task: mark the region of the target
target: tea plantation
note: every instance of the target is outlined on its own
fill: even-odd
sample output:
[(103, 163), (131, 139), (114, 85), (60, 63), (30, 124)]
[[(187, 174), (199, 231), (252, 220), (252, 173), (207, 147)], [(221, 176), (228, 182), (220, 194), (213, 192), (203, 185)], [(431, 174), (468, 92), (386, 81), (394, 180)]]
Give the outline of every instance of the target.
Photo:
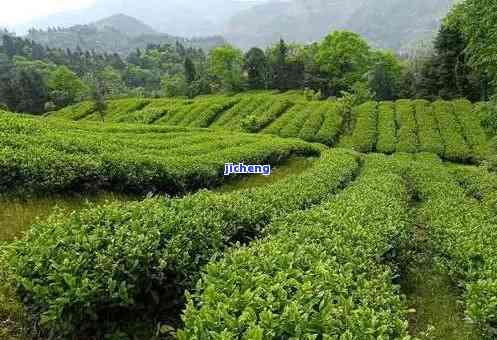
[(475, 162), (483, 160), (493, 152), (488, 147), (486, 135), (479, 123), (483, 110), (482, 106), (472, 104), (466, 100), (428, 102), (424, 100), (399, 100), (395, 102), (369, 102), (348, 111), (341, 103), (331, 100), (323, 101), (307, 100), (303, 94), (295, 91), (285, 93), (263, 92), (247, 93), (230, 96), (206, 96), (193, 100), (169, 99), (126, 99), (111, 101), (106, 111), (101, 114), (96, 113), (91, 104), (86, 102), (48, 114), (52, 118), (66, 118), (78, 121), (96, 120), (173, 126), (210, 128), (219, 130), (257, 132), (285, 137), (292, 137), (333, 146), (351, 148), (360, 152), (376, 152), (383, 153), (406, 152), (410, 153), (423, 152), (435, 153), (444, 159), (459, 162)]
[[(424, 100), (372, 101), (351, 108), (337, 100), (318, 101), (306, 99), (300, 92), (255, 92), (230, 96), (218, 95), (187, 99), (123, 99), (111, 101), (104, 113), (98, 113), (89, 101), (40, 117), (0, 112), (0, 189), (5, 197), (97, 191), (101, 190), (150, 194), (139, 201), (93, 205), (68, 215), (60, 212), (31, 226), (23, 238), (4, 244), (0, 253), (4, 285), (24, 312), (30, 338), (165, 339), (385, 339), (448, 338), (449, 333), (460, 339), (494, 338), (497, 327), (497, 188), (495, 137), (485, 120), (484, 105), (462, 100), (429, 102)], [(228, 192), (206, 190), (224, 184), (223, 163), (235, 162), (279, 164), (295, 156), (316, 157), (306, 170), (263, 186)], [(428, 320), (421, 320), (424, 300), (408, 294), (404, 286), (406, 270), (417, 270), (415, 258), (428, 258), (437, 274), (448, 278), (447, 290), (454, 292), (455, 315), (445, 315), (442, 305)], [(414, 325), (424, 322), (432, 326), (419, 332)], [(0, 316), (9, 320), (8, 308), (0, 306)], [(0, 326), (5, 334), (13, 326)]]

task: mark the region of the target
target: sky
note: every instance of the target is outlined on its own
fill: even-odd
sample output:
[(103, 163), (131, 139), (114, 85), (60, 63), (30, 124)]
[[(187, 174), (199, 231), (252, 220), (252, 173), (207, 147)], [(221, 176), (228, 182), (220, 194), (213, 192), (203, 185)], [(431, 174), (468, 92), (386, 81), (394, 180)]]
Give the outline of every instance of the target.
[(92, 4), (95, 0), (6, 0), (4, 4), (2, 0), (0, 15), (0, 27), (7, 27), (28, 21), (36, 17), (43, 16), (63, 11), (65, 10), (76, 9), (87, 7)]

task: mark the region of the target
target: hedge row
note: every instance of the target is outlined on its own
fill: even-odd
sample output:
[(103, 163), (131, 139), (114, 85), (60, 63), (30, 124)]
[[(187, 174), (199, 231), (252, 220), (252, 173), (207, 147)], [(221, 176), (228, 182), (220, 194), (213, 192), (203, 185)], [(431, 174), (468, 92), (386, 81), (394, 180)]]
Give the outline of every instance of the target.
[(315, 137), (312, 141), (319, 142), (329, 146), (333, 146), (338, 143), (339, 137), (342, 131), (343, 123), (343, 116), (342, 112), (343, 108), (335, 102), (326, 102), (323, 106), (323, 122)]
[(179, 340), (225, 339), (408, 339), (406, 309), (393, 283), (393, 274), (389, 267), (378, 262), (381, 258), (406, 237), (408, 228), (408, 193), (401, 177), (389, 170), (388, 159), (380, 156), (367, 157), (364, 173), (357, 182), (331, 201), (309, 211), (293, 214), (273, 224), (268, 231), (269, 236), (248, 246), (229, 251), (222, 260), (210, 263), (196, 288), (196, 292), (188, 298), (188, 304), (183, 316), (184, 327), (177, 335)]
[(396, 152), (412, 153), (416, 153), (418, 149), (417, 125), (414, 108), (411, 100), (399, 100), (395, 102), (396, 115), (398, 122), (399, 129), (398, 134), (398, 141), (396, 147)]
[(187, 102), (183, 100), (157, 99), (152, 101), (146, 106), (140, 110), (132, 112), (116, 117), (116, 122), (121, 123), (130, 123), (151, 124), (156, 122), (162, 118), (181, 108), (181, 107), (187, 103)]
[(453, 177), (465, 191), (469, 195), (480, 201), (487, 206), (493, 209), (497, 212), (497, 176), (492, 172), (488, 171), (486, 167), (466, 166), (452, 164), (447, 166)]
[[(164, 191), (170, 193), (179, 193), (220, 184), (223, 180), (224, 163), (229, 162), (264, 163), (275, 164), (287, 158), (292, 154), (313, 155), (319, 154), (321, 148), (296, 140), (284, 140), (273, 137), (241, 134), (228, 134), (210, 131), (162, 132), (153, 133), (146, 129), (149, 133), (135, 133), (132, 126), (125, 126), (123, 131), (119, 132), (119, 127), (107, 125), (103, 128), (92, 129), (92, 125), (85, 127), (82, 123), (72, 125), (32, 119), (25, 119), (11, 116), (0, 121), (0, 191), (30, 191), (48, 193), (53, 192), (107, 189), (111, 190), (145, 192), (154, 191)], [(115, 132), (107, 132), (113, 128)], [(142, 127), (136, 126), (135, 131)], [(15, 124), (18, 128), (12, 129)]]
[(222, 127), (232, 129), (239, 129), (241, 126), (241, 120), (251, 114), (260, 107), (265, 107), (270, 100), (270, 96), (263, 94), (250, 94), (246, 96), (243, 96), (240, 102), (229, 110), (222, 114), (211, 126), (214, 127)]
[(355, 120), (355, 125), (351, 135), (343, 136), (339, 144), (340, 147), (346, 147), (351, 148), (357, 151), (366, 153), (373, 151), (375, 145), (376, 145), (378, 110), (377, 109), (377, 102), (368, 102), (352, 109), (352, 116)]
[(450, 102), (438, 101), (433, 104), (434, 111), (437, 119), (441, 137), (444, 144), (444, 153), (443, 157), (446, 159), (457, 162), (468, 162), (471, 158), (470, 150), (462, 134), (462, 129), (461, 127), (455, 118), (454, 109)]
[(417, 120), (418, 126), (419, 152), (429, 152), (434, 153), (442, 157), (444, 154), (444, 146), (441, 138), (437, 120), (434, 113), (434, 109), (428, 101), (424, 100), (415, 100), (413, 103)]
[(321, 128), (324, 121), (324, 117), (329, 106), (329, 102), (326, 101), (322, 102), (313, 102), (309, 104), (312, 108), (302, 125), (297, 137), (303, 140), (317, 142), (317, 134)]
[(395, 108), (394, 103), (390, 102), (381, 102), (378, 106), (378, 141), (377, 139), (376, 149), (378, 152), (390, 154), (395, 152), (396, 148), (397, 140), (397, 129)]
[[(124, 99), (120, 99), (108, 101), (106, 104), (107, 106), (103, 114), (105, 121), (111, 122), (115, 122), (119, 121), (123, 117), (125, 117), (135, 111), (140, 110), (147, 106), (150, 102), (150, 100), (141, 98), (128, 98)], [(92, 114), (85, 117), (81, 120), (90, 121), (101, 121), (101, 115), (97, 112), (94, 111)]]
[(77, 121), (86, 117), (90, 115), (95, 111), (95, 104), (89, 101), (85, 101), (71, 106), (69, 106), (54, 112), (50, 112), (45, 115), (52, 118), (67, 119)]
[(105, 320), (107, 315), (123, 315), (127, 312), (138, 315), (161, 305), (170, 305), (197, 281), (202, 266), (234, 242), (252, 239), (274, 219), (295, 211), (307, 208), (329, 198), (353, 178), (358, 168), (357, 157), (341, 149), (325, 153), (310, 169), (299, 175), (289, 177), (266, 187), (221, 195), (208, 192), (202, 192), (180, 199), (165, 199), (151, 198), (141, 202), (126, 204), (112, 204), (75, 213), (68, 218), (55, 215), (47, 222), (33, 226), (24, 239), (13, 243), (9, 250), (10, 276), (19, 296), (44, 328), (60, 334), (82, 333)]
[(275, 135), (280, 135), (286, 137), (294, 136), (298, 135), (301, 127), (297, 123), (300, 121), (304, 120), (306, 116), (310, 113), (310, 108), (307, 103), (301, 102), (303, 103), (298, 103), (289, 110), (281, 117), (268, 126), (263, 132)]
[(468, 318), (484, 327), (496, 328), (497, 320), (497, 216), (493, 210), (469, 196), (451, 175), (449, 171), (437, 157), (432, 155), (419, 155), (414, 163), (409, 167), (408, 174), (418, 195), (423, 202), (418, 212), (421, 221), (426, 227), (429, 238), (437, 251), (439, 262), (445, 266), (456, 283), (460, 283), (465, 289), (464, 295), (466, 314)]
[[(294, 103), (284, 96), (281, 96), (281, 98), (277, 98), (273, 100), (265, 107), (259, 107), (249, 115), (255, 119), (255, 124), (250, 128), (251, 132), (258, 132), (262, 130), (276, 120), (288, 110), (294, 106)], [(296, 135), (291, 137), (297, 137)]]
[(480, 123), (479, 117), (472, 104), (467, 100), (457, 100), (452, 102), (455, 116), (462, 128), (463, 134), (468, 145), (471, 149), (471, 153), (473, 158), (473, 161), (478, 162), (488, 158), (492, 153), (488, 146), (487, 137)]

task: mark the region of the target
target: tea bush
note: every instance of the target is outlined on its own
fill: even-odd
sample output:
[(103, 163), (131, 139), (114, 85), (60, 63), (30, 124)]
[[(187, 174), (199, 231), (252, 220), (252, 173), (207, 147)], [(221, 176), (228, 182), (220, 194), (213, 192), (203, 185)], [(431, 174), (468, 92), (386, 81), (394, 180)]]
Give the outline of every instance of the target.
[(270, 136), (231, 134), (201, 130), (185, 131), (168, 128), (159, 129), (146, 126), (125, 126), (99, 125), (67, 124), (56, 122), (21, 118), (14, 116), (0, 120), (0, 188), (2, 192), (22, 191), (50, 193), (57, 192), (107, 189), (121, 191), (144, 192), (164, 191), (172, 194), (188, 192), (195, 189), (217, 185), (223, 181), (224, 163), (229, 162), (264, 163), (276, 164), (293, 154), (306, 155), (318, 155), (320, 151), (319, 147), (295, 140), (285, 140)]
[(378, 105), (378, 138), (376, 146), (376, 149), (378, 152), (390, 154), (395, 152), (397, 141), (397, 129), (395, 108), (394, 103), (390, 102), (383, 102)]
[(450, 172), (437, 157), (428, 154), (416, 156), (417, 161), (411, 164), (407, 173), (422, 204), (417, 212), (426, 228), (430, 241), (436, 249), (438, 262), (444, 266), (450, 274), (455, 283), (464, 288), (464, 298), (466, 314), (468, 318), (490, 331), (490, 335), (497, 324), (497, 274), (497, 255), (495, 251), (497, 247), (497, 216), (494, 209), (480, 202), (466, 193), (456, 180), (452, 177)]
[(179, 298), (184, 289), (190, 289), (199, 277), (201, 267), (234, 242), (250, 240), (257, 235), (272, 221), (289, 213), (308, 208), (329, 198), (353, 178), (358, 168), (358, 159), (346, 151), (337, 150), (327, 152), (304, 173), (286, 178), (269, 186), (222, 195), (209, 192), (202, 192), (180, 199), (149, 198), (142, 202), (127, 204), (111, 204), (74, 213), (68, 218), (55, 215), (48, 222), (35, 225), (23, 240), (14, 242), (10, 247), (9, 266), (10, 274), (21, 299), (44, 328), (62, 334), (69, 334), (77, 330), (82, 333), (90, 327), (104, 320), (107, 315), (119, 315), (124, 311), (142, 313), (162, 304), (169, 305)]
[(388, 159), (373, 156), (367, 159), (363, 174), (357, 182), (331, 201), (309, 211), (293, 214), (275, 223), (268, 231), (269, 236), (248, 246), (229, 251), (222, 260), (210, 263), (189, 302), (183, 317), (184, 329), (178, 332), (178, 339), (268, 339), (272, 338), (307, 339), (315, 338), (368, 339), (408, 339), (406, 309), (392, 281), (393, 274), (389, 267), (378, 262), (381, 258), (406, 237), (409, 224), (408, 211), (408, 194), (402, 178), (394, 172), (388, 172)]
[(396, 147), (396, 152), (412, 153), (416, 153), (418, 148), (418, 141), (417, 124), (415, 116), (414, 108), (412, 105), (412, 101), (406, 100), (398, 100), (395, 104), (396, 116), (398, 121), (397, 125), (399, 126), (398, 137), (398, 141)]
[(419, 152), (430, 152), (443, 157), (444, 153), (444, 147), (433, 106), (427, 100), (415, 100), (413, 103), (417, 120), (418, 126)]
[(454, 109), (454, 113), (462, 128), (463, 134), (466, 141), (471, 150), (472, 157), (474, 162), (478, 162), (490, 157), (492, 153), (488, 146), (486, 135), (482, 127), (477, 113), (470, 102), (466, 100), (457, 100), (453, 102)]
[(454, 109), (450, 102), (438, 101), (433, 103), (434, 111), (437, 118), (440, 134), (444, 144), (444, 153), (443, 157), (449, 160), (457, 162), (465, 162), (469, 161), (471, 157), (470, 150), (462, 134), (462, 129), (461, 127), (455, 118), (454, 113)]
[(352, 109), (352, 117), (355, 117), (355, 122), (353, 131), (351, 135), (343, 136), (339, 144), (340, 147), (348, 147), (360, 152), (365, 152), (363, 153), (371, 152), (376, 144), (377, 132), (377, 117), (378, 119), (377, 102), (370, 101)]
[(314, 141), (322, 143), (329, 146), (333, 146), (338, 143), (339, 137), (342, 132), (344, 119), (342, 113), (342, 109), (341, 105), (335, 102), (330, 101), (323, 105), (323, 122), (315, 137)]

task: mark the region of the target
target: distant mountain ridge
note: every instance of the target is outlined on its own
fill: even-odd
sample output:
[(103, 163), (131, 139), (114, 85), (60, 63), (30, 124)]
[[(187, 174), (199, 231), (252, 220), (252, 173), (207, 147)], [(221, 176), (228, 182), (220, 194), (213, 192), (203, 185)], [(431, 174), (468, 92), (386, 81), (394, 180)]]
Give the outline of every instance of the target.
[(41, 30), (31, 29), (26, 37), (38, 43), (52, 48), (92, 50), (101, 53), (118, 53), (122, 55), (126, 55), (138, 48), (144, 48), (149, 44), (174, 44), (178, 42), (182, 43), (185, 47), (194, 47), (208, 50), (227, 43), (222, 37), (218, 36), (189, 39), (156, 32), (152, 27), (147, 25), (135, 18), (122, 14), (117, 14), (86, 25), (78, 25), (65, 28), (50, 28), (46, 30)]
[(264, 0), (243, 1), (239, 0), (197, 0), (193, 1), (177, 0), (97, 0), (91, 7), (79, 10), (68, 11), (33, 20), (27, 23), (15, 27), (18, 32), (26, 32), (30, 28), (44, 29), (48, 27), (65, 27), (86, 24), (120, 13), (136, 18), (148, 25), (158, 32), (170, 34), (175, 36), (192, 37), (217, 35), (221, 33), (228, 20), (235, 14), (242, 10), (247, 9)]
[(90, 25), (101, 29), (112, 28), (131, 37), (136, 37), (142, 35), (160, 34), (156, 30), (137, 19), (133, 17), (123, 14), (115, 14), (115, 15), (99, 20)]
[(337, 29), (344, 29), (356, 32), (367, 38), (374, 46), (400, 50), (421, 39), (430, 39), (439, 26), (441, 20), (448, 12), (455, 0), (287, 0), (285, 1), (273, 1), (265, 4), (261, 4), (240, 12), (231, 19), (226, 28), (224, 34), (227, 39), (240, 47), (247, 48), (254, 46), (266, 46), (274, 42), (281, 37), (289, 41), (308, 42), (319, 40), (330, 31)]
[[(442, 19), (456, 0), (256, 0), (206, 0), (198, 1), (176, 0), (97, 0), (92, 7), (78, 11), (62, 13), (33, 21), (29, 24), (36, 27), (63, 26), (82, 24), (94, 21), (97, 28), (104, 31), (116, 28), (127, 36), (133, 38), (142, 35), (157, 37), (157, 32), (164, 32), (169, 35), (186, 37), (222, 35), (230, 42), (239, 47), (246, 49), (255, 46), (264, 47), (276, 42), (281, 38), (290, 41), (306, 43), (322, 39), (328, 32), (338, 29), (352, 30), (364, 36), (375, 46), (402, 51), (421, 39), (428, 40), (432, 38)], [(141, 22), (132, 23), (129, 15)]]

